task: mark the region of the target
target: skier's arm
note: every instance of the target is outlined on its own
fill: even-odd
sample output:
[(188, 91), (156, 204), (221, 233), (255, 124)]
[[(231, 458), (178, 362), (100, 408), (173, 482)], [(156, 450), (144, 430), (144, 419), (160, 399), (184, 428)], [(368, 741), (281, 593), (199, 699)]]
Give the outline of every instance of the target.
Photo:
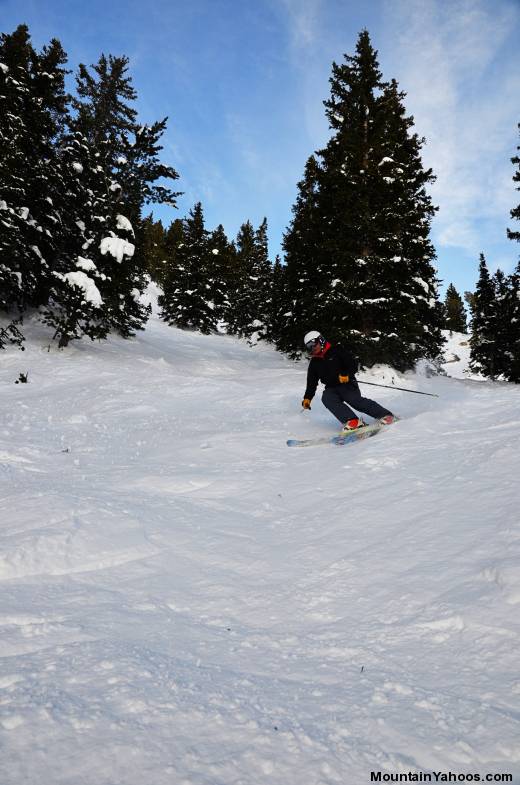
[(304, 400), (311, 401), (315, 394), (319, 380), (319, 374), (314, 366), (314, 362), (312, 360), (309, 364), (307, 375), (307, 384), (306, 389), (304, 395)]

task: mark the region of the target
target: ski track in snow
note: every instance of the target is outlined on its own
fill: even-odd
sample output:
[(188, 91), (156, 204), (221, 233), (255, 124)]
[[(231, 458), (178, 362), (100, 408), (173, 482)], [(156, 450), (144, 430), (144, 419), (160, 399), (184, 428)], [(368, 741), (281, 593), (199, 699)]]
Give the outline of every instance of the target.
[[(520, 556), (519, 493), (520, 387), (471, 379), (398, 375), (382, 367), (359, 377), (439, 393), (439, 399), (368, 387), (363, 389), (404, 419), (375, 438), (355, 445), (288, 450), (286, 438), (335, 434), (334, 422), (316, 397), (311, 415), (299, 412), (306, 370), (264, 346), (252, 348), (232, 338), (183, 332), (154, 321), (131, 342), (116, 339), (97, 345), (84, 342), (50, 354), (38, 326), (24, 354), (8, 349), (0, 357), (3, 405), (0, 417), (0, 729), (2, 785), (135, 785), (355, 785), (370, 781), (370, 771), (520, 772), (520, 676), (517, 669), (520, 628)], [(465, 357), (445, 369), (462, 377)], [(13, 385), (21, 370), (29, 370), (29, 384)]]

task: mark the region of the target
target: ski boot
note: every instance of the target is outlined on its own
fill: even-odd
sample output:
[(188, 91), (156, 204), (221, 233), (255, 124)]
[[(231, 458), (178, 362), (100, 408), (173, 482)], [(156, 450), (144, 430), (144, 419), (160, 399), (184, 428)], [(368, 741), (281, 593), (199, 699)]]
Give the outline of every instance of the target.
[(360, 418), (352, 418), (345, 423), (341, 432), (341, 435), (347, 434), (357, 430), (366, 426), (366, 423)]

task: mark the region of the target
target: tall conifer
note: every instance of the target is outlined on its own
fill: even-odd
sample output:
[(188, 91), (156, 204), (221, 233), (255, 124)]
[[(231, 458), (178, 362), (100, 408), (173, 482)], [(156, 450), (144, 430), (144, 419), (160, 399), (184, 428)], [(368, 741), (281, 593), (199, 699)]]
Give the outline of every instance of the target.
[(318, 164), (307, 170), (305, 181), (312, 186), (310, 203), (313, 209), (308, 252), (302, 252), (301, 231), (298, 218), (307, 201), (300, 198), (310, 190), (301, 188), (293, 222), (285, 238), (289, 281), (309, 287), (306, 303), (299, 314), (297, 303), (288, 305), (287, 313), (296, 316), (291, 332), (300, 339), (288, 339), (294, 352), (298, 350), (303, 332), (314, 327), (328, 336), (347, 340), (365, 363), (388, 362), (401, 369), (410, 368), (419, 357), (437, 355), (441, 344), (442, 309), (438, 300), (437, 281), (433, 264), (435, 253), (429, 238), (430, 223), (434, 210), (425, 187), (434, 180), (431, 170), (423, 170), (420, 155), (423, 140), (411, 131), (413, 119), (405, 115), (402, 93), (395, 82), (384, 82), (368, 32), (364, 30), (359, 36), (355, 56), (346, 56), (343, 64), (332, 64), (331, 97), (325, 105), (332, 136), (326, 147), (318, 153)]
[[(511, 158), (511, 162), (517, 166), (516, 170), (513, 176), (513, 181), (518, 184), (515, 190), (520, 191), (520, 155), (516, 155)], [(508, 228), (507, 230), (507, 234), (509, 238), (520, 242), (520, 230), (516, 229), (512, 230)], [(515, 220), (520, 221), (520, 203), (510, 211), (511, 217)], [(520, 151), (520, 145), (518, 145), (516, 149)], [(520, 122), (517, 126), (520, 132)]]
[(495, 377), (500, 373), (500, 362), (499, 358), (500, 350), (496, 343), (497, 321), (497, 306), (494, 282), (489, 273), (484, 254), (480, 253), (479, 276), (473, 302), (470, 345), (471, 349), (470, 358), (470, 367), (486, 376)]
[(126, 337), (144, 325), (149, 310), (139, 301), (146, 284), (147, 265), (142, 246), (144, 235), (141, 226), (142, 208), (146, 203), (167, 202), (173, 205), (178, 194), (165, 186), (156, 184), (162, 178), (173, 180), (179, 177), (174, 169), (160, 163), (158, 156), (161, 149), (159, 141), (165, 129), (166, 119), (149, 126), (139, 126), (133, 103), (137, 96), (128, 72), (128, 58), (102, 55), (90, 71), (85, 65), (80, 65), (77, 77), (77, 97), (73, 102), (76, 113), (73, 125), (101, 155), (99, 169), (105, 192), (110, 195), (111, 210), (105, 224), (105, 234), (99, 246), (100, 253), (104, 256), (107, 280), (113, 285), (105, 287), (104, 304), (110, 327)]
[(23, 310), (43, 304), (48, 298), (50, 275), (55, 263), (57, 239), (60, 221), (59, 188), (59, 162), (57, 158), (57, 144), (63, 132), (67, 116), (67, 98), (64, 86), (66, 56), (59, 41), (54, 39), (38, 53), (33, 48), (27, 26), (21, 24), (13, 34), (0, 36), (0, 213), (2, 220), (2, 233), (0, 239), (0, 281), (3, 291), (0, 300), (1, 307), (15, 305)]
[(212, 297), (215, 308), (214, 314), (217, 322), (223, 327), (227, 325), (229, 315), (233, 306), (234, 290), (233, 272), (236, 261), (236, 250), (234, 244), (229, 242), (223, 226), (219, 224), (216, 229), (211, 232), (208, 243), (210, 267), (209, 272), (209, 280), (212, 290)]
[(320, 324), (323, 299), (322, 265), (325, 261), (321, 253), (322, 222), (320, 216), (318, 199), (319, 195), (319, 165), (315, 156), (310, 156), (306, 163), (303, 179), (298, 184), (298, 193), (296, 201), (292, 209), (293, 215), (292, 221), (283, 238), (283, 248), (285, 253), (284, 290), (280, 305), (276, 343), (278, 348), (294, 357), (300, 356), (302, 346), (302, 335), (314, 326)]
[(211, 264), (210, 260), (209, 233), (205, 227), (202, 206), (199, 201), (183, 222), (183, 237), (177, 248), (174, 263), (163, 278), (163, 294), (159, 298), (162, 318), (169, 323), (178, 327), (196, 329), (204, 333), (209, 333), (217, 329), (217, 318), (209, 272)]
[(268, 258), (267, 221), (265, 217), (256, 231), (251, 222), (247, 221), (241, 226), (237, 236), (236, 244), (235, 271), (236, 289), (231, 300), (229, 327), (230, 331), (242, 337), (250, 338), (254, 335), (258, 338), (265, 338), (268, 327), (272, 280), (272, 267)]
[(280, 256), (277, 255), (271, 271), (271, 292), (269, 302), (267, 322), (264, 338), (268, 341), (278, 345), (282, 338), (285, 323), (284, 310), (286, 302), (286, 268), (281, 262)]
[[(509, 380), (516, 383), (520, 383), (520, 260), (513, 273), (510, 277), (507, 298), (508, 323), (509, 327), (507, 346), (507, 365), (504, 373)], [(513, 181), (518, 184), (516, 190), (520, 192), (520, 155), (515, 155), (511, 160), (516, 166), (516, 170), (513, 176)], [(507, 234), (510, 239), (520, 242), (520, 229), (508, 229)], [(520, 203), (510, 211), (511, 218), (520, 222)], [(520, 145), (516, 149), (520, 151)]]
[(445, 309), (445, 329), (454, 332), (458, 332), (465, 333), (467, 329), (466, 314), (462, 298), (452, 283), (450, 283), (447, 289), (444, 305)]

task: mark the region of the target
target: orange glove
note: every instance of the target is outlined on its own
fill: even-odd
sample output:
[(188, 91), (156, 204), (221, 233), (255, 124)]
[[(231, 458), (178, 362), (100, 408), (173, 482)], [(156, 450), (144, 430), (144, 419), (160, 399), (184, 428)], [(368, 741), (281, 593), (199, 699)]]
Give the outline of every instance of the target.
[(311, 408), (311, 399), (305, 398), (302, 402), (302, 407), (305, 409), (310, 410)]
[(340, 385), (341, 384), (345, 384), (349, 382), (349, 376), (347, 375), (342, 375), (340, 374), (338, 378), (339, 378)]

